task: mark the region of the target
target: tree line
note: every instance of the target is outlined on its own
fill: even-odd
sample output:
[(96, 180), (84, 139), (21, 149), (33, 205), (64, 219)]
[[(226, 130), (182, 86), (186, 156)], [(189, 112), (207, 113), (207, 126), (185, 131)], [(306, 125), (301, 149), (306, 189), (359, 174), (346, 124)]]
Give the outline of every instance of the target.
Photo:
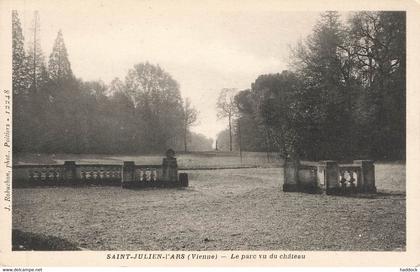
[[(291, 49), (291, 69), (280, 73), (260, 75), (251, 85), (250, 89), (230, 93), (230, 97), (226, 98), (226, 90), (221, 91), (218, 104), (219, 116), (228, 118), (231, 129), (221, 132), (217, 140), (220, 146), (227, 146), (228, 135), (234, 133), (234, 140), (229, 139), (230, 149), (240, 149), (250, 151), (275, 151), (285, 158), (315, 160), (346, 160), (367, 158), (372, 159), (405, 160), (406, 136), (406, 19), (405, 12), (372, 11), (352, 12), (344, 23), (338, 12), (329, 11), (321, 14), (310, 35)], [(230, 104), (232, 111), (227, 113), (226, 103)]]
[(124, 81), (116, 78), (108, 85), (101, 81), (82, 81), (73, 74), (62, 32), (59, 30), (47, 63), (41, 47), (40, 38), (40, 18), (38, 12), (34, 12), (28, 45), (26, 46), (21, 24), (17, 11), (12, 11), (12, 39), (13, 67), (12, 71), (13, 97), (13, 152), (56, 153), (107, 153), (162, 152), (168, 148), (179, 150), (211, 150), (213, 141), (203, 135), (190, 132), (190, 128), (198, 122), (198, 112), (188, 99), (184, 101), (181, 96), (179, 84), (165, 71), (158, 65), (154, 65), (147, 62), (135, 65), (128, 73)]

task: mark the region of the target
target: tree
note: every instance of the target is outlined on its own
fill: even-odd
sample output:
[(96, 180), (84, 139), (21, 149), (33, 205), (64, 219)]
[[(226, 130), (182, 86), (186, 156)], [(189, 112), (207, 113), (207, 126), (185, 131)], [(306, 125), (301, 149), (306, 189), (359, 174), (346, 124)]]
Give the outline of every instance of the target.
[(294, 56), (297, 72), (304, 85), (300, 92), (299, 104), (305, 121), (303, 125), (307, 130), (303, 139), (307, 156), (314, 160), (325, 159), (347, 159), (353, 157), (353, 135), (349, 132), (354, 127), (352, 115), (354, 90), (356, 90), (352, 76), (352, 63), (346, 43), (346, 28), (342, 25), (338, 12), (329, 11), (321, 14), (320, 18), (314, 28), (312, 33), (305, 42), (298, 45), (294, 52)]
[(330, 159), (381, 158), (403, 158), (405, 153), (405, 58), (405, 12), (369, 12), (365, 11), (353, 13), (346, 26), (342, 24), (336, 11), (323, 13), (312, 34), (294, 50), (294, 56), (296, 71), (303, 85), (298, 94), (298, 106), (301, 117), (300, 131), (303, 156), (311, 160)]
[(28, 110), (29, 103), (28, 90), (30, 83), (28, 79), (27, 61), (24, 46), (24, 38), (20, 21), (17, 11), (13, 10), (12, 13), (12, 78), (13, 102), (13, 150), (17, 151), (27, 149), (30, 144), (30, 135), (26, 131), (27, 127), (30, 123), (30, 116)]
[(38, 11), (35, 11), (30, 34), (31, 34), (30, 39), (30, 43), (28, 51), (28, 73), (31, 80), (31, 88), (33, 93), (36, 93), (45, 82), (48, 78), (46, 69), (45, 64), (45, 59), (41, 48), (40, 35), (40, 20)]
[(110, 104), (108, 108), (109, 114), (108, 120), (111, 120), (113, 123), (110, 130), (113, 132), (112, 142), (109, 145), (112, 147), (111, 152), (117, 153), (139, 151), (144, 150), (144, 146), (137, 146), (136, 141), (136, 134), (139, 128), (138, 125), (140, 121), (135, 119), (135, 108), (133, 102), (129, 96), (127, 96), (125, 92), (114, 92), (112, 96), (110, 96)]
[(184, 144), (184, 151), (186, 152), (188, 151), (187, 146), (187, 140), (189, 132), (190, 127), (196, 124), (197, 124), (198, 118), (198, 112), (191, 104), (190, 98), (186, 98), (185, 101), (183, 115), (184, 135), (183, 134)]
[(73, 76), (70, 63), (68, 59), (68, 55), (61, 30), (58, 31), (57, 37), (53, 46), (52, 52), (49, 58), (49, 64), (48, 68), (49, 78), (54, 81), (57, 81), (67, 79), (71, 79)]
[(72, 107), (78, 108), (78, 113), (75, 113), (75, 117), (79, 120), (79, 124), (76, 128), (76, 132), (81, 138), (80, 142), (81, 148), (86, 148), (96, 153), (105, 152), (113, 152), (113, 147), (116, 145), (113, 138), (117, 131), (115, 117), (118, 113), (113, 113), (114, 109), (110, 106), (114, 106), (106, 95), (107, 86), (102, 80), (97, 81), (80, 82), (79, 93), (75, 94), (77, 103), (78, 104)]
[(108, 96), (112, 96), (116, 94), (117, 93), (125, 93), (126, 91), (126, 87), (122, 81), (117, 77), (113, 79), (109, 85), (106, 93)]
[(137, 126), (136, 138), (139, 145), (144, 147), (148, 151), (162, 151), (176, 144), (178, 136), (183, 133), (183, 111), (182, 100), (179, 89), (179, 84), (172, 78), (170, 74), (164, 71), (160, 66), (147, 63), (141, 63), (134, 66), (134, 68), (129, 70), (126, 80), (127, 93), (131, 98), (134, 104), (135, 110), (135, 120), (141, 121)]
[[(272, 148), (269, 140), (267, 137), (266, 129), (263, 122), (262, 122), (257, 109), (260, 109), (259, 100), (259, 95), (255, 93), (252, 90), (248, 89), (247, 90), (243, 90), (237, 93), (235, 97), (235, 102), (237, 106), (238, 112), (238, 124), (240, 124), (240, 128), (241, 132), (240, 134), (241, 142), (242, 149), (246, 151), (264, 151), (269, 152)], [(236, 134), (239, 136), (239, 125)]]
[(236, 151), (239, 149), (238, 146), (237, 140), (236, 138), (232, 138), (232, 142), (230, 142), (230, 134), (229, 129), (226, 129), (218, 133), (216, 140), (217, 140), (217, 150), (220, 151), (228, 151), (233, 152), (231, 151)]
[(46, 110), (48, 98), (47, 94), (45, 92), (45, 88), (48, 78), (47, 70), (45, 66), (45, 60), (41, 49), (40, 36), (40, 21), (38, 12), (35, 11), (30, 31), (26, 65), (26, 72), (28, 79), (28, 86), (29, 84), (27, 99), (28, 103), (26, 103), (25, 108), (26, 114), (30, 117), (30, 122), (25, 123), (24, 129), (26, 132), (30, 131), (30, 137), (25, 140), (30, 152), (39, 152), (43, 141), (43, 136), (44, 131), (43, 126), (43, 120), (46, 115)]
[(284, 71), (280, 74), (260, 75), (252, 85), (252, 91), (259, 99), (255, 100), (260, 121), (267, 132), (268, 137), (283, 158), (296, 160), (300, 158), (302, 154), (302, 137), (305, 127), (301, 124), (302, 117), (299, 105), (299, 92), (301, 88), (300, 81), (297, 75), (289, 71)]
[[(363, 132), (359, 144), (363, 149), (365, 153), (381, 158), (405, 158), (405, 134), (406, 128), (405, 123), (406, 71), (406, 43), (405, 12), (357, 12), (349, 19), (351, 44), (354, 49), (354, 54), (356, 59), (357, 77), (363, 87), (358, 104), (359, 115), (357, 121)], [(383, 148), (387, 146), (393, 148)]]
[(12, 14), (12, 86), (14, 93), (19, 94), (25, 94), (28, 88), (28, 84), (26, 56), (24, 46), (24, 38), (20, 21), (17, 11), (13, 9)]
[[(61, 29), (57, 34), (48, 62), (48, 81), (41, 88), (37, 95), (38, 97), (42, 97), (42, 102), (45, 108), (45, 112), (44, 121), (47, 121), (45, 125), (46, 129), (42, 131), (44, 139), (51, 139), (52, 143), (47, 144), (44, 148), (56, 152), (71, 152), (75, 153), (82, 152), (87, 149), (92, 148), (93, 144), (98, 142), (93, 139), (89, 138), (89, 118), (93, 119), (96, 115), (88, 116), (90, 109), (88, 105), (91, 98), (89, 93), (83, 92), (84, 88), (83, 83), (74, 78)], [(60, 136), (64, 131), (65, 133)]]
[(228, 118), (229, 130), (229, 150), (232, 151), (232, 119), (237, 111), (236, 102), (235, 104), (234, 97), (237, 89), (233, 89), (225, 88), (223, 89), (222, 89), (219, 95), (216, 105), (218, 112), (217, 111), (217, 116), (219, 119), (224, 118)]

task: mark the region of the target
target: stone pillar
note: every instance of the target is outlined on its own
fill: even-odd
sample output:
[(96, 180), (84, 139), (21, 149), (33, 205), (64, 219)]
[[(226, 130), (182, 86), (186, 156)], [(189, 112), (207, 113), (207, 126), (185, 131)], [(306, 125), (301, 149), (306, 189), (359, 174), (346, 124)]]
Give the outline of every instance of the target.
[(325, 172), (326, 170), (324, 166), (318, 164), (317, 169), (317, 175), (316, 180), (317, 186), (321, 191), (322, 192), (326, 191), (326, 183)]
[(76, 175), (76, 165), (75, 161), (65, 161), (64, 164), (64, 179), (66, 183), (70, 183), (75, 184), (78, 182)]
[(376, 193), (375, 178), (375, 173), (374, 162), (371, 160), (358, 160), (354, 162), (358, 164), (361, 166), (361, 177), (360, 182), (361, 184), (359, 188), (360, 188), (361, 192), (372, 193)]
[(171, 183), (171, 185), (176, 185), (178, 182), (178, 172), (177, 161), (175, 157), (175, 152), (171, 149), (169, 149), (166, 153), (166, 158), (163, 159), (162, 164), (162, 181)]
[(124, 161), (122, 169), (122, 180), (121, 184), (123, 188), (128, 188), (133, 186), (134, 185), (135, 177), (134, 178), (135, 163), (132, 161)]
[(162, 180), (168, 182), (177, 182), (178, 180), (178, 175), (177, 162), (176, 158), (164, 158), (162, 162), (162, 171), (163, 173)]
[(338, 193), (340, 189), (339, 186), (339, 170), (338, 163), (335, 161), (324, 161), (325, 167), (325, 180), (326, 194), (334, 194)]
[(189, 184), (188, 175), (187, 173), (180, 173), (179, 176), (179, 182), (181, 187), (188, 187)]
[(299, 165), (299, 161), (286, 160), (284, 164), (284, 178), (283, 191), (286, 192), (295, 192), (299, 191), (299, 180), (298, 175)]

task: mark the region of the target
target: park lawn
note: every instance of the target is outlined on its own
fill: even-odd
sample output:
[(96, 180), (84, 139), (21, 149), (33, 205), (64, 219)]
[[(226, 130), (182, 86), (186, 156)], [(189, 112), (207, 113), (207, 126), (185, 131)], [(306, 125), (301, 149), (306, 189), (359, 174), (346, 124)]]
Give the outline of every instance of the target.
[(405, 166), (397, 163), (391, 171), (387, 165), (376, 166), (377, 186), (380, 192), (393, 192), (380, 194), (372, 198), (363, 198), (305, 194), (301, 193), (285, 193), (281, 191), (282, 168), (262, 168), (211, 170), (189, 170), (190, 186), (184, 189), (155, 189), (129, 190), (116, 187), (62, 187), (13, 189), (13, 228), (28, 232), (56, 236), (91, 250), (363, 250), (405, 250), (406, 241)]
[[(220, 152), (210, 151), (208, 152), (180, 153), (176, 155), (178, 164), (181, 169), (208, 168), (246, 167), (277, 167), (281, 165), (281, 161), (275, 153), (268, 154), (268, 159), (266, 153), (262, 152), (243, 152), (241, 161), (239, 152)], [(125, 161), (133, 161), (137, 164), (161, 164), (165, 154), (130, 155), (117, 155), (95, 154), (45, 154), (23, 153), (13, 154), (13, 161), (14, 165), (21, 164), (62, 164), (67, 160), (72, 160), (82, 164), (94, 164), (98, 163), (121, 164)]]

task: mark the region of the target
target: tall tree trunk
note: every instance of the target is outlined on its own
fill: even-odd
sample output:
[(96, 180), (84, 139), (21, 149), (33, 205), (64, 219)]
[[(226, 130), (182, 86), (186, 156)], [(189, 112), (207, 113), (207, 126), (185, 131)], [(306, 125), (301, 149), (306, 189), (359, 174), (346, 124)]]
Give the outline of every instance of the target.
[(34, 41), (33, 55), (33, 70), (34, 76), (33, 80), (34, 88), (34, 92), (37, 93), (37, 87), (36, 70), (36, 49), (37, 51), (36, 44), (36, 36), (37, 22), (35, 18), (34, 33)]
[(184, 151), (187, 152), (187, 126), (185, 126), (184, 129)]
[(271, 151), (270, 149), (269, 142), (269, 138), (268, 131), (266, 127), (264, 127), (265, 137), (264, 136), (265, 140), (266, 154), (268, 164), (270, 162), (270, 158), (269, 153)]
[(229, 137), (230, 143), (229, 141), (230, 146), (230, 150), (232, 153), (232, 134), (231, 119), (231, 114), (229, 114)]
[(242, 144), (241, 133), (240, 118), (238, 118), (238, 126), (239, 146), (240, 155), (240, 159), (241, 165), (243, 160), (242, 155)]

